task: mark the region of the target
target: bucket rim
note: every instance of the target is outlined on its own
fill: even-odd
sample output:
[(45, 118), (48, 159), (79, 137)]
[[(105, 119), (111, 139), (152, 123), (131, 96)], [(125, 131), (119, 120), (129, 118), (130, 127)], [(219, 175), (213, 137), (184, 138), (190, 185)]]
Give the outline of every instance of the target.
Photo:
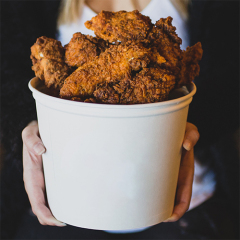
[(91, 108), (95, 108), (116, 109), (130, 109), (143, 108), (164, 107), (172, 105), (175, 105), (188, 100), (190, 98), (195, 94), (197, 89), (195, 84), (193, 82), (185, 87), (189, 90), (189, 94), (186, 95), (181, 97), (169, 100), (158, 102), (151, 103), (137, 104), (113, 104), (95, 103), (79, 102), (71, 100), (54, 97), (42, 92), (38, 89), (35, 86), (41, 82), (42, 82), (38, 77), (34, 77), (29, 81), (28, 86), (34, 95), (43, 98), (45, 98), (45, 100), (57, 102), (63, 104), (67, 104), (73, 106), (86, 107)]

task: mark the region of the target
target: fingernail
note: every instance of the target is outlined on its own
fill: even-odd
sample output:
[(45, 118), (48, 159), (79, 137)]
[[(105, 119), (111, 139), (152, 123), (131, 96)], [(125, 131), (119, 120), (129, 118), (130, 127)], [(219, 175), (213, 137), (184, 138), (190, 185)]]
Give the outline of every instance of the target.
[(66, 224), (60, 221), (53, 217), (51, 218), (51, 222), (57, 226), (61, 227), (68, 226)]
[(191, 142), (187, 139), (186, 139), (183, 144), (183, 146), (187, 151), (191, 150)]
[(37, 125), (38, 124), (36, 120), (35, 120), (31, 122), (27, 125), (29, 126), (33, 125)]
[(55, 219), (54, 221), (56, 225), (56, 226), (63, 227), (68, 225)]
[(36, 154), (39, 155), (43, 154), (45, 152), (45, 148), (42, 143), (39, 142), (39, 143), (34, 146), (33, 148)]
[(163, 222), (172, 222), (176, 221), (176, 217), (177, 216), (173, 215), (166, 220)]
[(60, 222), (55, 224), (58, 226), (61, 227), (67, 226), (67, 224)]

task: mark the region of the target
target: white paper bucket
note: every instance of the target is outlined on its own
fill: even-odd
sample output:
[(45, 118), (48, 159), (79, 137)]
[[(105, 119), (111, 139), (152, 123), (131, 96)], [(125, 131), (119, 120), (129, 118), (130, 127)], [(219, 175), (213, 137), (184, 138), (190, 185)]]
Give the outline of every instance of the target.
[(50, 96), (40, 91), (42, 82), (38, 78), (34, 78), (30, 81), (29, 86), (36, 101), (39, 129), (42, 140), (47, 150), (43, 157), (45, 179), (48, 202), (51, 210), (56, 219), (71, 225), (86, 228), (104, 230), (123, 230), (141, 228), (157, 224), (170, 217), (173, 209), (181, 155), (182, 142), (184, 135), (189, 105), (196, 90), (195, 84), (189, 86), (190, 94), (176, 99), (158, 103), (127, 105), (116, 105), (75, 102)]

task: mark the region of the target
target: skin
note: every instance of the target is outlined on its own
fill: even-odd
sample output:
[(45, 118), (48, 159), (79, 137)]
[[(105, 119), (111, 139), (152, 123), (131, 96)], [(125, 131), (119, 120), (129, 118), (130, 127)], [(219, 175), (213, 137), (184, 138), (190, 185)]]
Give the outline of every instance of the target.
[(132, 1), (126, 0), (120, 0), (122, 1), (116, 0), (100, 0), (102, 1), (96, 0), (87, 0), (86, 3), (94, 12), (98, 13), (102, 11), (102, 10), (109, 11), (117, 11), (121, 10), (132, 11), (136, 9), (140, 11), (141, 11), (152, 1), (150, 0), (130, 0)]
[[(67, 225), (54, 218), (47, 204), (43, 171), (42, 160), (41, 156), (46, 150), (39, 136), (38, 124), (37, 121), (33, 121), (26, 127), (25, 127), (22, 133), (23, 145), (23, 177), (25, 188), (29, 198), (33, 213), (37, 216), (40, 224), (45, 225), (57, 226), (62, 227)], [(174, 222), (180, 219), (184, 214), (188, 210), (191, 198), (194, 169), (194, 151), (193, 149), (199, 138), (199, 133), (196, 126), (187, 122), (185, 135), (183, 143), (183, 149), (176, 194), (175, 206), (171, 217), (164, 222)]]

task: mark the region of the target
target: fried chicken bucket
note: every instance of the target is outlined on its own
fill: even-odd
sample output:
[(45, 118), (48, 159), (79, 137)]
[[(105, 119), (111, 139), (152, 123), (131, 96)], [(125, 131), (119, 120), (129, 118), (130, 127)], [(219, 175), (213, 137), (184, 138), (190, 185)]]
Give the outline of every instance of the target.
[(141, 228), (157, 224), (170, 217), (173, 209), (181, 154), (182, 143), (184, 135), (189, 105), (196, 91), (196, 87), (193, 83), (187, 87), (189, 91), (187, 95), (174, 99), (157, 103), (124, 105), (101, 104), (71, 101), (50, 96), (44, 93), (42, 83), (38, 78), (34, 78), (29, 82), (29, 87), (33, 93), (36, 103), (40, 135), (47, 150), (43, 155), (43, 160), (45, 180), (48, 204), (53, 214), (58, 220), (71, 225), (90, 229), (111, 230), (123, 230)]

